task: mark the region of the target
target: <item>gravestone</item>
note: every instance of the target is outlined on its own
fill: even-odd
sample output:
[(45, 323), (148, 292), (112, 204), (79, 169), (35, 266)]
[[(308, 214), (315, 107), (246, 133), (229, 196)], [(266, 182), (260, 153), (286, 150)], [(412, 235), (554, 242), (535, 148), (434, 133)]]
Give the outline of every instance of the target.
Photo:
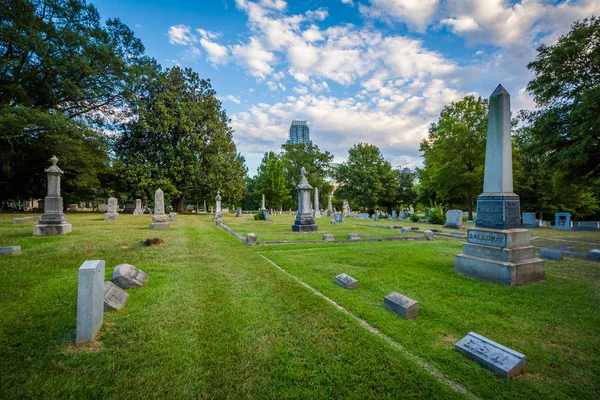
[(261, 210), (265, 210), (266, 209), (265, 204), (265, 196), (263, 193), (262, 196)]
[(372, 220), (374, 221), (378, 221), (378, 218), (377, 213), (373, 213), (375, 214), (372, 214)]
[(369, 219), (369, 214), (367, 213), (359, 213), (358, 216), (359, 219)]
[(418, 315), (418, 302), (396, 292), (394, 292), (384, 297), (384, 307), (400, 315), (405, 319), (416, 319)]
[(123, 212), (123, 213), (130, 214), (134, 214), (136, 207), (136, 206), (135, 202), (129, 200), (124, 203)]
[(536, 227), (535, 222), (535, 213), (533, 212), (523, 212), (522, 215), (522, 227), (525, 228), (534, 228)]
[(467, 242), (463, 246), (463, 253), (455, 256), (455, 272), (467, 276), (482, 280), (511, 285), (517, 285), (544, 280), (544, 261), (535, 257), (535, 248), (530, 245), (530, 231), (521, 227), (519, 198), (513, 191), (511, 122), (510, 117), (510, 94), (499, 84), (490, 97), (488, 109), (488, 130), (487, 134), (483, 192), (478, 198), (476, 227), (467, 230)]
[(118, 210), (118, 202), (116, 198), (109, 198), (107, 202), (107, 211), (104, 215), (104, 220), (114, 220), (118, 219), (119, 215)]
[(344, 217), (350, 216), (351, 211), (348, 203), (345, 199), (343, 202), (343, 206), (342, 213)]
[(29, 222), (33, 222), (35, 221), (34, 217), (22, 217), (20, 218), (13, 218), (11, 222), (11, 224), (21, 224)]
[(2, 246), (4, 247), (0, 247), (0, 255), (10, 255), (19, 253), (21, 250), (21, 246)]
[(498, 374), (504, 377), (509, 378), (525, 372), (527, 368), (526, 361), (526, 356), (522, 354), (475, 333), (470, 331), (465, 337), (455, 344), (455, 350), (468, 357)]
[(236, 211), (236, 217), (241, 217), (242, 215), (242, 208), (240, 207), (238, 207)]
[(168, 218), (165, 214), (164, 200), (164, 196), (163, 192), (160, 188), (155, 191), (154, 214), (152, 217), (152, 222), (150, 225), (150, 229), (163, 230), (170, 230), (170, 224)]
[(567, 212), (560, 212), (555, 214), (555, 223), (553, 229), (558, 230), (571, 230), (572, 225), (571, 218), (571, 214)]
[(336, 236), (333, 234), (324, 234), (322, 238), (325, 241), (336, 241)]
[(540, 258), (554, 260), (559, 261), (563, 260), (563, 255), (561, 251), (559, 250), (555, 250), (542, 248), (541, 250), (540, 248)]
[(594, 249), (589, 251), (588, 256), (589, 259), (600, 261), (600, 249)]
[(399, 212), (398, 218), (403, 220), (404, 218), (405, 220), (405, 211), (402, 210), (400, 211)]
[(128, 297), (128, 293), (113, 283), (109, 281), (104, 281), (104, 311), (111, 311), (118, 310), (122, 309)]
[(433, 240), (434, 236), (434, 232), (430, 230), (425, 230), (424, 233), (425, 238), (429, 241)]
[(305, 176), (307, 172), (303, 166), (301, 169), (301, 179), (296, 188), (298, 193), (298, 213), (292, 226), (292, 232), (314, 232), (318, 231), (318, 227), (315, 223), (310, 207), (310, 191), (312, 187), (308, 182)]
[(103, 213), (107, 212), (108, 208), (107, 204), (103, 204), (98, 204), (97, 211)]
[(105, 260), (87, 260), (81, 266), (78, 271), (77, 315), (76, 324), (76, 343), (78, 344), (93, 341), (103, 322), (104, 286), (105, 264)]
[(410, 232), (410, 229), (405, 227), (403, 227), (400, 229), (400, 233), (402, 234), (406, 234), (409, 230)]
[(357, 289), (358, 287), (358, 281), (350, 276), (344, 273), (342, 273), (334, 278), (334, 282), (340, 286), (347, 289), (352, 290)]
[(337, 222), (342, 223), (344, 222), (344, 218), (343, 214), (334, 214), (334, 221)]
[(361, 238), (359, 233), (349, 233), (347, 237), (349, 241), (350, 240), (360, 240), (360, 238)]
[(263, 218), (266, 221), (270, 221), (270, 216), (268, 210), (262, 210)]
[(141, 199), (136, 199), (135, 211), (134, 209), (133, 214), (134, 215), (143, 215), (142, 204), (142, 203)]
[(320, 217), (320, 210), (319, 212), (320, 207), (319, 206), (318, 189), (316, 186), (314, 189), (314, 207), (313, 216), (314, 218), (319, 217)]
[(251, 246), (256, 246), (257, 244), (257, 235), (253, 233), (250, 233), (246, 235), (246, 245)]
[(536, 227), (547, 226), (547, 221), (540, 219), (535, 219), (535, 225)]
[(446, 214), (446, 223), (443, 228), (452, 229), (461, 229), (462, 227), (462, 218), (463, 214), (461, 210), (449, 210)]
[(392, 214), (391, 217), (392, 219), (396, 219), (398, 218), (398, 214), (397, 214), (396, 210), (392, 210)]
[(572, 228), (576, 231), (596, 231), (600, 230), (600, 222), (596, 221), (581, 221), (574, 224), (576, 225)]
[(219, 192), (218, 190), (217, 195), (215, 198), (215, 214), (213, 219), (216, 221), (222, 221), (222, 214), (221, 203), (222, 199), (220, 195), (220, 190)]
[(132, 288), (141, 287), (147, 279), (147, 274), (139, 269), (129, 264), (118, 264), (114, 269), (112, 273), (112, 282), (118, 286), (123, 289), (128, 289)]
[(64, 172), (56, 165), (58, 160), (54, 155), (51, 160), (53, 165), (46, 169), (47, 177), (47, 195), (44, 200), (44, 212), (39, 221), (33, 228), (33, 236), (50, 236), (66, 234), (72, 232), (72, 225), (68, 223), (63, 212), (63, 200), (59, 193), (61, 189), (60, 184), (61, 176)]
[(169, 217), (169, 221), (171, 221), (175, 222), (176, 220), (177, 213), (173, 212), (170, 212)]
[(333, 215), (334, 213), (334, 211), (332, 205), (332, 195), (329, 195), (328, 198), (328, 204), (327, 215), (328, 217)]
[(335, 220), (331, 220), (330, 223), (330, 225), (335, 225), (336, 223), (336, 221)]

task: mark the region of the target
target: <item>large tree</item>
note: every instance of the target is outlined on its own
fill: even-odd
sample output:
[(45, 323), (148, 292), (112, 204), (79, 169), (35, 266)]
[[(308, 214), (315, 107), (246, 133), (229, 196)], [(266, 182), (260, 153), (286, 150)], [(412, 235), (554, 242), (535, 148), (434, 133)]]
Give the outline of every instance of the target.
[(332, 185), (327, 179), (330, 173), (330, 167), (329, 163), (333, 160), (333, 155), (326, 151), (321, 153), (318, 146), (311, 143), (307, 144), (299, 143), (301, 144), (286, 144), (282, 145), (283, 151), (280, 156), (284, 164), (286, 180), (286, 185), (291, 201), (290, 207), (297, 208), (297, 193), (296, 188), (301, 178), (301, 168), (304, 167), (307, 173), (306, 177), (310, 185), (319, 190), (319, 201), (320, 205), (327, 204), (327, 198), (332, 190)]
[[(0, 183), (0, 198), (39, 197), (43, 195), (44, 168), (48, 166), (48, 159), (55, 154), (60, 160), (61, 167), (71, 175), (63, 190), (66, 196), (92, 196), (90, 184), (98, 180), (108, 162), (105, 141), (89, 128), (100, 128), (127, 113), (127, 106), (144, 70), (154, 68), (154, 62), (143, 55), (144, 47), (128, 27), (116, 19), (109, 20), (103, 25), (95, 8), (81, 0), (7, 0), (0, 3)], [(38, 186), (40, 190), (32, 190), (30, 184)]]
[(291, 198), (285, 184), (285, 170), (283, 161), (278, 155), (271, 151), (265, 154), (258, 169), (258, 173), (256, 177), (256, 183), (254, 188), (256, 197), (261, 197), (264, 193), (267, 208), (272, 209), (278, 207), (283, 207), (284, 204), (289, 203)]
[(447, 203), (453, 203), (466, 204), (470, 219), (472, 219), (473, 204), (483, 185), (483, 170), (485, 159), (485, 147), (487, 128), (487, 100), (470, 95), (443, 108), (438, 121), (430, 126), (428, 137), (421, 142), (420, 149), (424, 158), (424, 167), (418, 170), (422, 193), (426, 193), (430, 196), (435, 195), (435, 200)]
[(173, 207), (181, 213), (184, 209), (186, 196), (191, 196), (194, 203), (202, 198), (212, 199), (218, 190), (223, 190), (223, 199), (232, 202), (239, 201), (243, 194), (246, 171), (243, 158), (237, 153), (228, 119), (209, 81), (202, 79), (192, 70), (175, 67), (148, 77), (144, 90), (135, 104), (136, 117), (123, 124), (121, 135), (116, 138), (114, 148), (130, 191), (136, 190), (145, 192), (148, 198), (152, 198), (152, 194), (159, 186), (171, 200)]
[(534, 79), (528, 84), (527, 89), (534, 97), (538, 110), (527, 114), (531, 127), (533, 143), (538, 154), (546, 159), (547, 164), (561, 170), (572, 183), (599, 185), (600, 171), (600, 17), (591, 17), (580, 22), (576, 22), (569, 33), (560, 37), (555, 45), (539, 45), (536, 59), (527, 66), (534, 74)]
[(346, 199), (362, 208), (363, 212), (369, 208), (373, 208), (380, 205), (386, 207), (393, 202), (395, 197), (396, 179), (390, 163), (384, 159), (378, 147), (363, 142), (353, 146), (349, 151), (348, 161), (337, 168), (336, 176), (339, 186), (335, 193), (336, 197)]

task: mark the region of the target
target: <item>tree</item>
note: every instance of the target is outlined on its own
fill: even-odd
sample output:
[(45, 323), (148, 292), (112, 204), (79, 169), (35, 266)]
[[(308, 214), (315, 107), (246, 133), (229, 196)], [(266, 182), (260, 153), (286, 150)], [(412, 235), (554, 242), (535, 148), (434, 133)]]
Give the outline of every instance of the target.
[(186, 195), (197, 201), (202, 198), (212, 199), (217, 190), (222, 190), (224, 199), (237, 202), (242, 198), (246, 171), (243, 158), (237, 153), (228, 119), (209, 81), (202, 79), (192, 70), (175, 67), (148, 77), (143, 91), (135, 105), (136, 117), (124, 123), (121, 128), (122, 134), (115, 139), (114, 148), (122, 167), (128, 190), (144, 191), (149, 199), (159, 186), (164, 192), (166, 198), (170, 198), (174, 208), (181, 213), (184, 209)]
[(417, 197), (417, 192), (414, 187), (414, 182), (416, 178), (416, 172), (405, 172), (401, 170), (395, 170), (394, 172), (397, 177), (397, 181), (395, 203), (396, 207), (406, 208), (412, 204), (414, 204)]
[(284, 164), (280, 157), (271, 151), (265, 154), (258, 169), (258, 173), (256, 177), (255, 192), (257, 196), (265, 195), (266, 206), (270, 209), (277, 207), (282, 207), (284, 203), (290, 201), (291, 198), (286, 187), (285, 180), (285, 175)]
[(600, 92), (600, 17), (593, 17), (574, 23), (570, 32), (559, 38), (555, 45), (539, 45), (536, 59), (526, 67), (534, 73), (534, 78), (527, 86), (535, 101), (539, 110), (525, 114), (532, 130), (533, 145), (538, 155), (544, 157), (548, 164), (564, 172), (570, 181), (585, 184), (600, 185)]
[[(43, 181), (49, 158), (55, 155), (59, 158), (63, 169), (78, 180), (65, 179), (64, 196), (91, 196), (91, 184), (101, 178), (89, 175), (101, 173), (107, 163), (104, 140), (91, 130), (109, 124), (128, 112), (128, 104), (144, 70), (154, 67), (154, 62), (143, 55), (144, 47), (128, 27), (116, 19), (108, 20), (105, 25), (101, 25), (97, 9), (81, 0), (62, 1), (58, 0), (6, 0), (0, 6), (0, 182), (4, 182), (0, 197), (18, 198), (41, 195), (31, 192), (30, 183)], [(30, 175), (23, 179), (25, 171)]]
[(326, 151), (321, 153), (317, 145), (300, 143), (298, 144), (282, 144), (283, 151), (280, 156), (284, 164), (286, 180), (286, 185), (291, 201), (290, 207), (297, 208), (297, 194), (296, 187), (301, 178), (301, 168), (304, 167), (307, 172), (306, 177), (310, 185), (319, 190), (319, 204), (327, 204), (327, 198), (333, 189), (331, 183), (327, 181), (330, 171), (329, 163), (333, 160), (333, 155)]
[(357, 204), (362, 208), (363, 212), (368, 208), (373, 208), (384, 203), (388, 205), (394, 197), (396, 188), (395, 181), (395, 177), (391, 167), (391, 164), (384, 159), (378, 147), (368, 144), (359, 143), (358, 145), (354, 145), (349, 151), (348, 161), (337, 168), (336, 172), (336, 176), (339, 186), (335, 193), (336, 197), (348, 200)]
[(450, 204), (454, 202), (466, 203), (468, 211), (468, 218), (472, 219), (473, 203), (476, 195), (481, 192), (483, 184), (483, 170), (485, 158), (485, 147), (487, 128), (487, 100), (469, 95), (457, 102), (444, 107), (437, 122), (430, 126), (428, 138), (421, 142), (420, 149), (424, 158), (424, 168), (418, 170), (422, 192), (435, 196), (435, 200)]

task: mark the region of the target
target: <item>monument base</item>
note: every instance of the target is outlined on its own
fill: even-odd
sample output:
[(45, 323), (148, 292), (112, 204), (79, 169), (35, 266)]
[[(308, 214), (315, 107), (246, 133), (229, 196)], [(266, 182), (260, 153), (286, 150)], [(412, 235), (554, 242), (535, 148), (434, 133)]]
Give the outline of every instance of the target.
[(293, 224), (292, 227), (292, 232), (317, 232), (318, 230), (318, 225), (314, 224), (310, 225), (301, 225)]
[(72, 225), (67, 223), (61, 224), (41, 224), (33, 226), (33, 236), (50, 236), (61, 235), (69, 233), (72, 231)]
[(529, 231), (521, 228), (504, 230), (473, 228), (467, 232), (468, 242), (463, 244), (463, 253), (455, 256), (455, 272), (467, 276), (487, 281), (510, 285), (520, 285), (544, 280), (544, 261), (535, 257), (535, 248), (530, 246)]
[(135, 211), (134, 209), (133, 215), (143, 215), (143, 214), (142, 210), (138, 209), (136, 209)]
[(104, 214), (104, 220), (115, 220), (119, 218), (119, 214), (117, 213), (108, 213), (108, 212)]
[(448, 229), (461, 229), (464, 227), (462, 226), (455, 225), (449, 224), (448, 225), (444, 225), (443, 228)]

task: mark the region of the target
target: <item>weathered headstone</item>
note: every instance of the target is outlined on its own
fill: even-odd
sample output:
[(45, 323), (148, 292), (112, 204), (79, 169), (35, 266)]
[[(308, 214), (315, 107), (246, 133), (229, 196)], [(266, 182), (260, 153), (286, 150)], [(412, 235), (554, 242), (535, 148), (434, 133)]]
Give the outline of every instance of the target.
[(322, 238), (325, 241), (336, 241), (336, 236), (333, 234), (324, 234)]
[(361, 238), (359, 233), (349, 233), (347, 237), (349, 241), (350, 240), (360, 240), (360, 238)]
[(134, 209), (133, 214), (134, 215), (143, 215), (142, 204), (142, 203), (141, 199), (136, 199), (135, 211)]
[(93, 341), (103, 322), (104, 286), (105, 260), (87, 260), (81, 266), (78, 271), (77, 315), (76, 330), (76, 343), (78, 344)]
[(555, 223), (553, 227), (553, 229), (558, 230), (571, 230), (572, 227), (571, 214), (567, 212), (560, 212), (555, 214)]
[(261, 210), (265, 210), (266, 209), (265, 204), (265, 196), (263, 193), (262, 196)]
[(425, 238), (429, 241), (433, 240), (434, 236), (434, 232), (430, 230), (425, 230), (424, 233)]
[(298, 213), (292, 226), (292, 232), (314, 232), (318, 231), (318, 227), (315, 222), (310, 207), (310, 191), (312, 187), (308, 182), (305, 176), (307, 172), (303, 166), (301, 169), (301, 179), (296, 188), (298, 193)]
[(270, 221), (270, 215), (268, 210), (262, 210), (263, 218), (266, 221)]
[(123, 206), (123, 211), (121, 212), (128, 214), (134, 214), (136, 208), (136, 204), (132, 201), (130, 200), (126, 200)]
[(314, 189), (314, 206), (313, 217), (315, 218), (320, 217), (319, 197), (318, 196), (318, 189), (316, 186)]
[(220, 191), (218, 191), (216, 196), (215, 199), (215, 214), (213, 219), (216, 221), (222, 221), (223, 217), (222, 216), (222, 212), (221, 205), (222, 199), (220, 195)]
[(384, 297), (384, 306), (389, 309), (400, 315), (405, 319), (413, 319), (417, 318), (418, 314), (418, 302), (396, 292), (394, 292)]
[(600, 249), (594, 249), (589, 251), (588, 256), (589, 259), (600, 261)]
[(340, 286), (347, 289), (351, 290), (359, 288), (358, 287), (358, 281), (350, 276), (344, 273), (342, 273), (334, 278), (334, 282)]
[(101, 203), (103, 204), (98, 204), (97, 211), (102, 213), (106, 213), (108, 209), (108, 208), (107, 204)]
[(461, 210), (448, 210), (446, 214), (446, 223), (443, 228), (454, 229), (458, 229), (462, 228), (462, 218), (463, 214)]
[(391, 218), (393, 219), (397, 219), (398, 217), (397, 212), (396, 210), (392, 210), (392, 213)]
[(236, 211), (236, 217), (241, 217), (242, 215), (242, 208), (240, 207), (238, 207)]
[(573, 230), (578, 231), (596, 231), (600, 230), (600, 222), (596, 221), (579, 221), (581, 222), (576, 222), (574, 228), (573, 226)]
[(535, 228), (535, 213), (533, 212), (523, 212), (522, 215), (522, 227), (525, 228)]
[(147, 274), (139, 269), (129, 264), (118, 264), (114, 269), (112, 273), (112, 282), (118, 286), (123, 289), (128, 289), (137, 287), (141, 287), (147, 279)]
[(540, 258), (553, 260), (560, 261), (563, 259), (563, 255), (561, 251), (559, 250), (555, 250), (542, 248), (541, 250), (540, 248)]
[(535, 248), (530, 245), (530, 230), (521, 228), (520, 207), (519, 198), (513, 191), (511, 122), (510, 117), (510, 94), (499, 84), (490, 97), (488, 109), (488, 130), (487, 135), (483, 193), (478, 198), (476, 227), (467, 230), (467, 242), (463, 246), (463, 253), (455, 256), (455, 272), (478, 279), (510, 285), (516, 285), (544, 280), (544, 261), (535, 257)]
[(257, 235), (253, 233), (248, 233), (246, 236), (246, 245), (251, 246), (256, 246), (257, 244)]
[(375, 214), (372, 214), (372, 219), (373, 221), (377, 221), (378, 219), (377, 213), (373, 213)]
[(335, 213), (334, 212), (332, 205), (332, 195), (329, 195), (328, 198), (328, 203), (327, 216), (331, 216)]
[(170, 229), (170, 224), (168, 218), (165, 214), (164, 200), (164, 196), (163, 192), (160, 188), (156, 190), (155, 195), (154, 214), (152, 218), (152, 223), (150, 224), (150, 228), (160, 230), (166, 230)]
[(334, 214), (334, 221), (336, 222), (343, 223), (344, 221), (344, 215), (342, 214)]
[(104, 215), (104, 220), (114, 220), (118, 219), (119, 215), (118, 210), (118, 200), (115, 198), (109, 198), (107, 202), (107, 211)]
[(51, 160), (53, 165), (46, 169), (47, 177), (47, 195), (44, 200), (44, 212), (37, 225), (33, 226), (33, 236), (50, 236), (66, 234), (72, 232), (72, 225), (68, 223), (63, 212), (63, 200), (59, 193), (61, 189), (60, 184), (61, 176), (64, 172), (56, 165), (58, 160), (54, 155)]
[(405, 220), (405, 212), (402, 210), (400, 211), (399, 212), (398, 218), (403, 220), (404, 218)]
[(358, 216), (359, 219), (369, 219), (369, 214), (367, 213), (359, 213)]
[(0, 255), (10, 255), (19, 253), (21, 250), (21, 246), (2, 246), (4, 247), (0, 247)]
[(109, 311), (118, 310), (122, 309), (129, 295), (122, 289), (113, 283), (109, 281), (104, 281), (104, 311)]
[(402, 234), (406, 234), (409, 230), (410, 232), (410, 229), (405, 227), (403, 227), (400, 229), (400, 233)]
[(470, 331), (465, 337), (455, 344), (455, 350), (468, 357), (498, 374), (504, 377), (509, 378), (525, 372), (527, 368), (526, 361), (526, 356), (522, 354), (475, 333)]
[(171, 221), (175, 222), (176, 220), (177, 213), (174, 212), (170, 212), (168, 220)]

